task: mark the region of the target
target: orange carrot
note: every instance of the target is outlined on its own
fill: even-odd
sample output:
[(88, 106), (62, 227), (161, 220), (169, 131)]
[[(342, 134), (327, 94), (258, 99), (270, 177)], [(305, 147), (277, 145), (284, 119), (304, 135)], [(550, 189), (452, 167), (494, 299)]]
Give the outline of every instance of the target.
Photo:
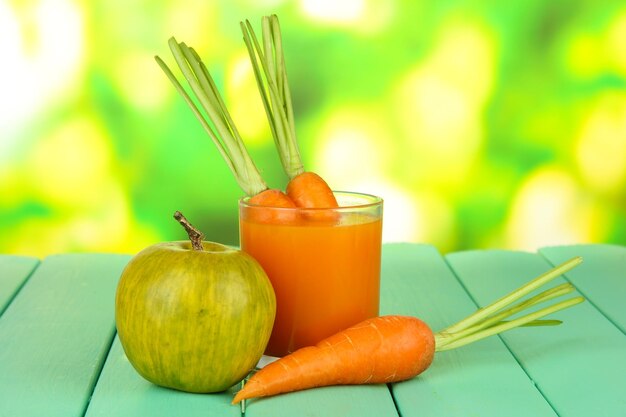
[(286, 194), (279, 190), (273, 189), (268, 189), (251, 197), (248, 201), (250, 204), (263, 207), (290, 208), (295, 208), (296, 206), (293, 200)]
[(288, 225), (286, 224), (295, 224), (300, 218), (298, 210), (281, 210), (284, 209), (294, 209), (296, 206), (292, 199), (286, 194), (279, 190), (269, 189), (258, 194), (248, 199), (246, 203), (250, 206), (246, 213), (247, 219), (259, 223)]
[(396, 382), (415, 377), (427, 369), (433, 361), (435, 352), (456, 348), (519, 326), (544, 326), (561, 324), (559, 320), (539, 320), (540, 318), (584, 301), (584, 297), (573, 297), (509, 321), (504, 319), (538, 304), (574, 291), (574, 287), (568, 283), (559, 285), (514, 305), (516, 301), (579, 264), (583, 259), (576, 257), (548, 271), (509, 294), (446, 329), (435, 333), (423, 322), (416, 318), (404, 316), (383, 316), (366, 320), (319, 342), (315, 346), (302, 348), (268, 365), (254, 374), (233, 399), (233, 404), (246, 399), (271, 395), (322, 386), (345, 384), (367, 384)]
[(292, 391), (330, 385), (343, 384), (389, 383), (413, 377), (428, 368), (434, 358), (435, 344), (433, 333), (425, 323), (416, 318), (399, 316), (385, 316), (366, 320), (326, 339), (311, 347), (302, 348), (278, 361), (271, 363), (255, 374), (235, 397), (233, 403), (250, 398), (267, 396)]
[[(334, 194), (324, 179), (317, 174), (312, 172), (306, 171), (290, 179), (286, 190), (287, 194), (298, 207), (315, 209), (322, 208), (337, 208), (338, 204)], [(335, 224), (339, 221), (339, 213), (335, 211), (330, 211), (306, 210), (301, 215), (304, 219), (318, 223)]]
[(287, 194), (294, 202), (297, 206), (307, 208), (332, 208), (338, 206), (337, 201), (332, 191), (326, 182), (318, 174), (311, 172), (303, 172), (290, 180), (287, 187)]
[(277, 15), (262, 17), (262, 47), (249, 21), (240, 23), (253, 68), (258, 87), (282, 166), (290, 180), (287, 189), (287, 194), (291, 197), (298, 207), (309, 208), (334, 208), (338, 205), (330, 187), (320, 176), (311, 172), (305, 172), (301, 158), (296, 136), (293, 108), (283, 53), (281, 33)]

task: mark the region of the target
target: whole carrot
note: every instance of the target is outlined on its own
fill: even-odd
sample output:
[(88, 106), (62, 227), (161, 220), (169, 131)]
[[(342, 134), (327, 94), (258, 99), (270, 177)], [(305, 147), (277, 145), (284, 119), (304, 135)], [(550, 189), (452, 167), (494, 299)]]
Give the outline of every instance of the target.
[(313, 346), (302, 348), (283, 358), (266, 366), (255, 374), (235, 396), (233, 404), (245, 399), (274, 395), (280, 393), (338, 384), (361, 384), (388, 383), (410, 378), (420, 373), (429, 367), (434, 357), (435, 342), (433, 333), (424, 322), (416, 318), (401, 316), (385, 316), (366, 320), (326, 339)]
[(538, 304), (574, 291), (574, 287), (568, 283), (554, 287), (517, 304), (511, 305), (531, 292), (581, 263), (582, 259), (578, 256), (541, 275), (518, 289), (451, 326), (435, 333), (423, 322), (417, 318), (404, 316), (383, 316), (366, 320), (319, 342), (315, 346), (302, 348), (268, 365), (254, 374), (233, 399), (234, 404), (246, 399), (329, 385), (387, 383), (405, 380), (416, 376), (428, 369), (434, 358), (435, 352), (457, 348), (495, 334), (521, 326), (543, 326), (561, 324), (559, 320), (539, 320), (544, 316), (585, 301), (583, 297), (573, 297), (510, 321), (504, 319)]
[(298, 207), (309, 208), (333, 208), (339, 206), (331, 189), (322, 177), (312, 172), (305, 171), (301, 158), (296, 135), (293, 109), (286, 69), (279, 22), (276, 15), (262, 17), (262, 47), (249, 21), (240, 23), (246, 46), (248, 50), (258, 87), (264, 106), (276, 147), (284, 170), (290, 180), (286, 192)]

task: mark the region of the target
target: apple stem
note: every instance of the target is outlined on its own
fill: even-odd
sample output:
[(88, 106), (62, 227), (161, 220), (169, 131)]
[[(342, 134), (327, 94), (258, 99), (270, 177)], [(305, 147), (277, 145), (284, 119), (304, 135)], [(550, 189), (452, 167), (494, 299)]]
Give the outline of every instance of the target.
[(203, 249), (202, 241), (204, 237), (203, 233), (198, 230), (190, 224), (190, 223), (180, 211), (176, 211), (174, 214), (174, 218), (183, 226), (188, 235), (191, 242), (192, 248), (195, 250), (202, 251)]

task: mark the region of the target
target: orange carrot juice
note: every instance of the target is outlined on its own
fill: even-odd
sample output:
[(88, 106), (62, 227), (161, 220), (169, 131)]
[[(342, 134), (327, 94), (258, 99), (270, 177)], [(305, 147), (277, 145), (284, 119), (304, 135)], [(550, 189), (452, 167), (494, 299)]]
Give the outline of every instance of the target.
[(313, 345), (324, 338), (365, 319), (378, 315), (379, 299), (382, 222), (382, 200), (372, 196), (352, 193), (335, 193), (342, 208), (334, 209), (275, 209), (265, 207), (261, 210), (297, 211), (297, 213), (281, 213), (275, 216), (255, 215), (255, 207), (248, 205), (243, 201), (240, 207), (240, 241), (242, 250), (250, 254), (263, 266), (275, 290), (277, 302), (277, 312), (273, 331), (265, 353), (272, 356), (283, 356), (301, 347)]

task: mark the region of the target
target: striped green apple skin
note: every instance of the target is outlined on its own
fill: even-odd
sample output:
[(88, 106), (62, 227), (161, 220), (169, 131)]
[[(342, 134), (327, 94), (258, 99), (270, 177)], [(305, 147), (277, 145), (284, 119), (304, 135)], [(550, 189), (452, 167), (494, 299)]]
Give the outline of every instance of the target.
[(140, 375), (157, 385), (189, 392), (206, 393), (224, 391), (244, 378), (260, 359), (271, 334), (276, 308), (274, 291), (263, 269), (252, 257), (241, 251), (216, 243), (203, 242), (204, 251), (193, 250), (189, 241), (158, 243), (145, 249), (132, 258), (121, 275), (116, 294), (115, 315), (119, 338), (128, 359)]

